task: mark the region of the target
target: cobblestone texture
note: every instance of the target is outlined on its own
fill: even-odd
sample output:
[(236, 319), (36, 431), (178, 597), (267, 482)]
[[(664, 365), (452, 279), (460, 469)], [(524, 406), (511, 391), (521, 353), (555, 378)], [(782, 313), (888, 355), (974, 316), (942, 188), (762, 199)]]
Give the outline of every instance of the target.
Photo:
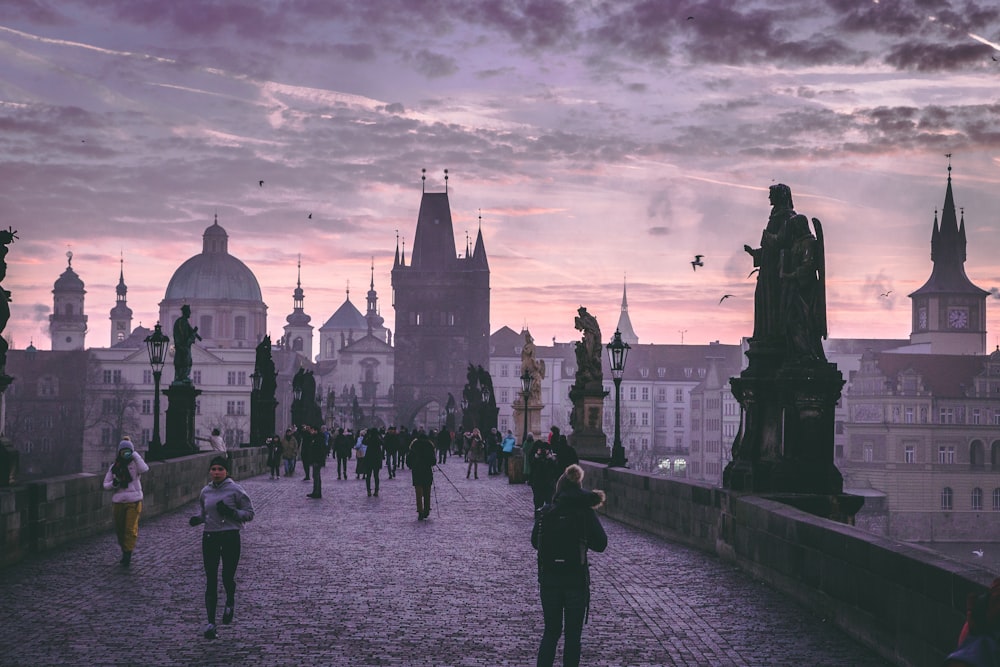
[[(534, 556), (529, 540), (532, 521), (530, 488), (494, 476), (467, 481), (462, 462), (451, 459), (435, 477), (433, 510), (428, 521), (418, 522), (408, 471), (382, 483), (380, 497), (367, 497), (362, 480), (337, 481), (334, 466), (324, 468), (324, 499), (307, 500), (312, 484), (301, 481), (302, 474), (272, 482), (266, 475), (242, 481), (254, 502), (258, 518), (244, 529), (234, 623), (220, 626), (218, 640), (202, 639), (204, 578), (200, 554), (201, 529), (187, 526), (195, 505), (142, 523), (132, 568), (123, 570), (113, 534), (92, 538), (0, 571), (0, 664), (7, 666), (84, 665), (341, 665), (533, 666), (541, 629)], [(584, 633), (583, 664), (604, 666), (874, 666), (887, 664), (828, 624), (717, 557), (672, 544), (604, 519), (610, 542), (606, 553), (592, 555), (592, 608)]]

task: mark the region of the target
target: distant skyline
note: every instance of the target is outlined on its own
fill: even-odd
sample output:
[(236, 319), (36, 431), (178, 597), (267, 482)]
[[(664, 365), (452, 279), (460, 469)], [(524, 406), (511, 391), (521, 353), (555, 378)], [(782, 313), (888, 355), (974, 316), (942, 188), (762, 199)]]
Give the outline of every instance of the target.
[[(797, 211), (824, 222), (830, 337), (908, 338), (911, 293), (931, 275), (930, 239), (934, 216), (943, 204), (950, 153), (956, 206), (964, 209), (969, 245), (965, 270), (973, 283), (995, 294), (987, 300), (988, 350), (1000, 341), (1000, 8), (988, 2), (856, 0), (507, 2), (304, 2), (293, 0), (92, 3), (86, 0), (7, 0), (0, 9), (0, 224), (18, 230), (3, 286), (13, 293), (12, 317), (3, 333), (15, 346), (47, 348), (52, 285), (65, 268), (67, 250), (87, 288), (88, 347), (107, 346), (121, 257), (135, 324), (154, 325), (167, 281), (181, 263), (201, 251), (201, 235), (216, 214), (230, 236), (230, 252), (252, 268), (261, 285), (272, 337), (278, 339), (290, 311), (300, 253), (306, 311), (318, 329), (343, 301), (349, 281), (352, 301), (363, 313), (372, 260), (382, 316), (394, 328), (389, 275), (398, 235), (410, 253), (425, 167), (428, 191), (449, 189), (458, 253), (482, 225), (491, 271), (491, 330), (528, 326), (539, 343), (579, 339), (572, 322), (580, 304), (597, 316), (606, 340), (613, 334), (626, 280), (630, 313), (640, 343), (735, 343), (752, 333), (752, 263), (742, 244), (757, 245), (769, 211), (767, 188), (778, 181), (791, 186)], [(689, 263), (697, 253), (705, 256), (696, 272)]]

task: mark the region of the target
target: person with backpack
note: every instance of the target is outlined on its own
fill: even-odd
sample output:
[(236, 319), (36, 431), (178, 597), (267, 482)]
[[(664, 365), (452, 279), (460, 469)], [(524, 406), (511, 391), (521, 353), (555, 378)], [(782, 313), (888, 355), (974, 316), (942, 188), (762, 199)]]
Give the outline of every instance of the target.
[(553, 501), (537, 512), (531, 536), (531, 544), (537, 551), (538, 577), (544, 624), (544, 629), (537, 658), (537, 667), (552, 667), (559, 638), (564, 634), (563, 667), (577, 667), (580, 661), (582, 628), (586, 618), (589, 614), (590, 582), (588, 551), (603, 552), (607, 546), (607, 537), (595, 510), (605, 502), (604, 491), (586, 491), (581, 486), (585, 471), (576, 464), (568, 466), (557, 482)]
[(415, 492), (418, 520), (422, 521), (428, 517), (431, 510), (431, 491), (433, 483), (433, 467), (435, 466), (436, 458), (434, 443), (430, 440), (421, 428), (409, 446), (405, 464), (411, 469), (412, 482)]

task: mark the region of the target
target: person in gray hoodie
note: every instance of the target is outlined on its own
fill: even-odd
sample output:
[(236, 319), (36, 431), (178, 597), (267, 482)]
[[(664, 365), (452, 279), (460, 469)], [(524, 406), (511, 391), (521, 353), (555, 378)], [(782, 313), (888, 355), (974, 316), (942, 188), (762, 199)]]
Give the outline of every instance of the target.
[(122, 554), (120, 562), (123, 567), (130, 566), (132, 554), (137, 540), (139, 521), (142, 509), (143, 492), (139, 475), (148, 471), (149, 467), (135, 449), (133, 443), (126, 437), (120, 442), (115, 460), (105, 475), (103, 486), (106, 490), (112, 490), (113, 515), (117, 538)]
[(244, 524), (254, 518), (254, 511), (251, 500), (243, 488), (229, 477), (230, 460), (224, 456), (217, 456), (210, 462), (209, 473), (211, 480), (202, 490), (199, 498), (200, 513), (190, 518), (190, 526), (205, 525), (202, 540), (202, 551), (206, 580), (205, 602), (208, 622), (203, 632), (205, 638), (212, 639), (217, 637), (216, 616), (218, 597), (218, 570), (221, 559), (223, 584), (226, 598), (222, 622), (227, 625), (233, 621), (236, 585), (235, 574), (241, 551), (240, 531)]

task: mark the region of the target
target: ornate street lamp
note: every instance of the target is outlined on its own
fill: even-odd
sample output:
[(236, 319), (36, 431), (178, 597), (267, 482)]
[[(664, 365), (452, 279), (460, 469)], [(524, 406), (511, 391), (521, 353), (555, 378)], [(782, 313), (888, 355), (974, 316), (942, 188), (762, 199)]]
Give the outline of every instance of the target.
[(526, 367), (520, 377), (523, 397), (524, 423), (522, 438), (522, 445), (526, 441), (528, 425), (528, 399), (531, 389), (533, 379), (531, 374)]
[(150, 364), (152, 369), (154, 381), (154, 401), (153, 405), (154, 415), (152, 440), (149, 445), (149, 459), (154, 460), (163, 460), (163, 445), (160, 438), (159, 420), (160, 416), (160, 384), (169, 338), (162, 333), (161, 326), (158, 322), (154, 328), (154, 332), (144, 339), (147, 349)]
[(622, 340), (620, 330), (616, 329), (611, 341), (606, 347), (608, 354), (615, 387), (615, 431), (611, 457), (610, 466), (624, 467), (626, 463), (625, 451), (621, 441), (620, 430), (620, 387), (627, 357), (630, 346)]

